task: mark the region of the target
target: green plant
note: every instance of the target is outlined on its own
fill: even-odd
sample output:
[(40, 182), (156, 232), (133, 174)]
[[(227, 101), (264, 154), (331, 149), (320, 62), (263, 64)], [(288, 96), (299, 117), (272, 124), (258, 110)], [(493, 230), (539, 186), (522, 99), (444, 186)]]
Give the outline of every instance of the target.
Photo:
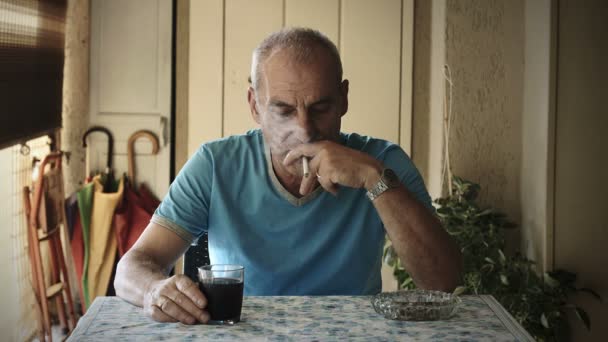
[[(435, 201), (438, 206), (437, 213), (444, 227), (460, 246), (462, 251), (464, 264), (462, 285), (455, 291), (460, 294), (492, 294), (529, 333), (539, 341), (554, 341), (569, 340), (569, 325), (565, 314), (566, 310), (573, 310), (579, 319), (590, 329), (590, 320), (586, 312), (581, 308), (568, 303), (568, 296), (576, 292), (587, 292), (601, 300), (597, 294), (588, 288), (575, 288), (576, 274), (563, 270), (558, 270), (539, 275), (532, 269), (535, 262), (518, 253), (512, 256), (503, 254), (505, 246), (505, 229), (516, 227), (505, 215), (491, 208), (480, 208), (476, 201), (480, 187), (476, 184), (453, 176), (453, 194), (445, 198), (440, 198)], [(412, 279), (404, 268), (391, 245), (387, 243), (384, 252), (384, 262), (393, 268), (393, 273), (398, 281), (400, 288), (409, 289), (416, 288)]]

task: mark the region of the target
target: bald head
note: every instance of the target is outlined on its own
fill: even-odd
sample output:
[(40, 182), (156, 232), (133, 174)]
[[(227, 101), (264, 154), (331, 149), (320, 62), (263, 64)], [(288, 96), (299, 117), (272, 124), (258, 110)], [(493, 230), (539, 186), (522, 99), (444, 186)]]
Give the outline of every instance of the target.
[(329, 57), (330, 62), (335, 73), (336, 85), (342, 81), (342, 65), (337, 47), (324, 35), (318, 31), (307, 28), (297, 28), (286, 28), (270, 35), (262, 41), (258, 47), (254, 50), (252, 58), (251, 77), (252, 89), (257, 90), (262, 85), (265, 62), (272, 56), (278, 52), (288, 52), (293, 61), (297, 63), (308, 63), (316, 61), (321, 57)]

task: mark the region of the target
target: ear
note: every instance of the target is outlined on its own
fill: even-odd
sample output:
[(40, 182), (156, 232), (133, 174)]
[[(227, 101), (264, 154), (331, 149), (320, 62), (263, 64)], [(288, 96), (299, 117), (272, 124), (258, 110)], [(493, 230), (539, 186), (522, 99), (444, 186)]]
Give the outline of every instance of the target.
[(340, 92), (342, 101), (341, 116), (345, 115), (348, 110), (348, 101), (349, 81), (345, 78), (340, 85)]
[(256, 101), (255, 90), (251, 87), (249, 87), (248, 90), (247, 97), (252, 117), (256, 123), (260, 124), (260, 115), (257, 109), (257, 105)]

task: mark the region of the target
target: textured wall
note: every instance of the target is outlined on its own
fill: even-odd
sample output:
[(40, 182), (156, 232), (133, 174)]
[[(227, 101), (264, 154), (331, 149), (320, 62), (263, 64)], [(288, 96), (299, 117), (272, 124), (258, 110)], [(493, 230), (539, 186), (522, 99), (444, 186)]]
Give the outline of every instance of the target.
[(65, 192), (69, 195), (78, 188), (85, 176), (85, 151), (82, 145), (82, 135), (88, 126), (89, 86), (89, 0), (68, 1), (65, 49), (64, 84), (63, 89), (63, 126), (61, 140), (62, 144), (61, 149), (70, 153), (70, 161), (64, 166)]
[(520, 173), (522, 156), (522, 110), (524, 54), (524, 1), (448, 0), (446, 4), (446, 62), (451, 67), (454, 86), (453, 93), (453, 109), (454, 121), (450, 142), (452, 167), (454, 174), (479, 183), (482, 188), (480, 202), (503, 209), (515, 222), (520, 222)]

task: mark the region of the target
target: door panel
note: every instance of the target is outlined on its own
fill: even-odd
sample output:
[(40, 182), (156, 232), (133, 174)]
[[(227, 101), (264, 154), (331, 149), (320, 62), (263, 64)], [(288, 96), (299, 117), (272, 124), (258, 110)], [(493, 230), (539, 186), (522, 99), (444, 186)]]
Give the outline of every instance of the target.
[(343, 119), (343, 131), (356, 132), (381, 138), (398, 143), (399, 139), (400, 91), (401, 37), (401, 1), (397, 0), (372, 1), (362, 0), (343, 1), (341, 17), (342, 32), (340, 44), (346, 78), (351, 80), (349, 99), (349, 111)]
[[(157, 31), (143, 28), (156, 28), (159, 24), (158, 1), (137, 0), (127, 1), (100, 1), (94, 9), (96, 14), (101, 13), (96, 18), (97, 36), (95, 53), (98, 71), (95, 75), (98, 87), (98, 95), (95, 109), (98, 114), (126, 113), (160, 114), (158, 98), (162, 95), (158, 86), (159, 72), (158, 68), (160, 55)], [(136, 20), (130, 20), (134, 13), (137, 13)], [(128, 85), (128, 87), (116, 86), (121, 84)]]
[[(224, 17), (224, 8), (223, 0), (207, 0), (205, 1), (190, 1), (190, 8), (191, 17), (189, 21), (189, 32), (188, 99), (188, 141), (187, 152), (190, 157), (198, 148), (204, 142), (222, 137), (223, 119), (223, 71), (224, 41), (223, 37)], [(242, 113), (244, 119), (247, 119), (247, 112)]]
[(282, 0), (234, 0), (225, 2), (225, 28), (224, 83), (224, 123), (223, 136), (245, 133), (248, 129), (258, 127), (251, 117), (247, 100), (248, 78), (250, 74), (251, 54), (256, 45), (268, 34), (281, 28), (283, 24)]
[[(151, 156), (152, 144), (143, 138), (135, 144), (137, 180), (146, 182), (157, 196), (162, 197), (166, 193), (169, 183), (170, 161), (169, 128), (171, 96), (171, 35), (172, 5), (171, 0), (92, 0), (91, 9), (90, 124), (106, 126), (113, 134), (115, 142), (114, 147), (114, 171), (117, 176), (127, 172), (127, 143), (129, 136), (137, 130), (146, 129), (156, 134), (160, 141), (159, 154)], [(106, 139), (102, 134), (94, 133), (89, 143), (89, 165), (92, 170), (102, 170), (106, 163)]]
[(310, 27), (318, 30), (328, 36), (329, 39), (338, 45), (340, 32), (339, 24), (340, 4), (340, 0), (286, 0), (285, 7), (285, 26), (297, 26)]

